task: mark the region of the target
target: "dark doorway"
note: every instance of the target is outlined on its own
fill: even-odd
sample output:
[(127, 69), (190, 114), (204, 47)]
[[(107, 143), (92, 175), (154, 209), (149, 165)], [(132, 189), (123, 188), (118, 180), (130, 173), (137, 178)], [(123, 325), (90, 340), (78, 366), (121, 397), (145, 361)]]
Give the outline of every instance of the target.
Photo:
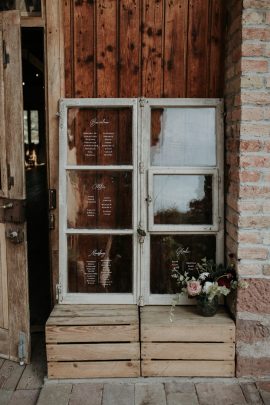
[(43, 327), (49, 315), (50, 307), (50, 287), (48, 217), (48, 205), (47, 167), (45, 115), (45, 96), (44, 73), (44, 33), (42, 28), (22, 28), (22, 54), (23, 76), (24, 116), (24, 133), (25, 157), (27, 207), (28, 259), (29, 281), (30, 317), (32, 330)]

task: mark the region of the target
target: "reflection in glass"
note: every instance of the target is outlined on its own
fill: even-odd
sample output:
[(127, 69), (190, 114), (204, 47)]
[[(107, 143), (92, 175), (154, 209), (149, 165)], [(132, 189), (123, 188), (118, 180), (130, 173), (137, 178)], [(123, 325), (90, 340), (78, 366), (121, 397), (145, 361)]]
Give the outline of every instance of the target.
[(67, 240), (68, 246), (68, 291), (73, 293), (77, 292), (84, 293), (132, 293), (132, 250), (132, 235), (69, 235)]
[(40, 16), (41, 14), (41, 0), (1, 0), (0, 3), (0, 11), (17, 10), (21, 11), (22, 16), (23, 15), (29, 15)]
[(69, 228), (124, 229), (132, 229), (132, 171), (99, 171), (67, 170), (67, 208), (68, 206), (67, 220)]
[(211, 224), (213, 223), (212, 212), (212, 175), (166, 175), (161, 174), (157, 175), (154, 175), (154, 193), (153, 197), (154, 211), (154, 224), (171, 224), (175, 225), (180, 224), (189, 224), (194, 225)]
[(68, 164), (89, 165), (107, 165), (132, 164), (132, 108), (108, 108), (104, 109), (90, 108), (70, 108), (68, 111)]
[(153, 109), (151, 116), (151, 165), (156, 166), (216, 166), (216, 149), (215, 126), (215, 108), (194, 108), (172, 107), (174, 108)]
[(200, 262), (202, 258), (212, 259), (215, 260), (216, 244), (216, 239), (215, 235), (151, 235), (150, 250), (151, 248), (150, 259), (150, 290), (152, 294), (173, 294), (177, 292), (176, 284), (175, 280), (171, 276), (172, 271), (178, 263), (179, 257), (183, 256), (183, 265), (190, 270), (194, 269), (195, 263)]

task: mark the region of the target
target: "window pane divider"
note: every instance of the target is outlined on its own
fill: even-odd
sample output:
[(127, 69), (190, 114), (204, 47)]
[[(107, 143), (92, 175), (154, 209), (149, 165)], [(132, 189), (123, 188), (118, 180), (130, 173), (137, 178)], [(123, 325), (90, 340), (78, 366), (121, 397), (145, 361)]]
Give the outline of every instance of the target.
[(80, 165), (82, 166), (76, 165), (66, 165), (65, 168), (65, 170), (108, 170), (108, 171), (112, 170), (117, 171), (130, 170), (130, 171), (134, 169), (134, 166), (132, 165), (121, 165), (123, 166), (117, 165)]
[(135, 232), (134, 231), (133, 229), (88, 229), (79, 229), (69, 228), (71, 229), (66, 229), (65, 233), (68, 234), (78, 234), (94, 235), (99, 234), (103, 235), (107, 234), (112, 235), (131, 235)]

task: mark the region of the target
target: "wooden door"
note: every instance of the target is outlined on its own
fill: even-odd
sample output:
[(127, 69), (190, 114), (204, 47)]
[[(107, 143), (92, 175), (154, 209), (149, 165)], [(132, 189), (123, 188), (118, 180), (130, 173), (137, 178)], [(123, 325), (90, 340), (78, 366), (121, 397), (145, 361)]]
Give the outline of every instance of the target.
[(0, 357), (23, 362), (29, 362), (29, 345), (30, 339), (27, 264), (27, 251), (26, 226), (24, 216), (25, 184), (24, 150), (23, 127), (23, 104), (20, 32), (20, 17), (17, 11), (0, 12), (0, 154)]

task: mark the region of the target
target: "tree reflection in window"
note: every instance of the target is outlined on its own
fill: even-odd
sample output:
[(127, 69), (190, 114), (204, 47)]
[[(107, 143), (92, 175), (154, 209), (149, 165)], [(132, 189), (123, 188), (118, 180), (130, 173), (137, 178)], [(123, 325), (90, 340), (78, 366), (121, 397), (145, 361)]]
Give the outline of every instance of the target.
[(212, 175), (154, 175), (154, 224), (186, 224), (190, 225), (209, 224), (213, 224), (212, 211)]

